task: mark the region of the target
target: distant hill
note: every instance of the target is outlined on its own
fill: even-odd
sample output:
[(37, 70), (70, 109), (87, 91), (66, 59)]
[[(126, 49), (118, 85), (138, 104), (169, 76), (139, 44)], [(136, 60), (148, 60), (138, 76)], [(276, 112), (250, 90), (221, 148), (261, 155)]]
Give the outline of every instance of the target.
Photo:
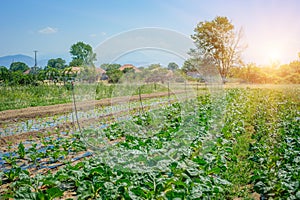
[[(0, 66), (4, 66), (8, 68), (9, 68), (12, 62), (22, 62), (26, 63), (29, 67), (33, 67), (34, 65), (34, 58), (31, 57), (26, 55), (20, 54), (16, 54), (18, 55), (11, 55), (0, 57)], [(42, 60), (38, 60), (37, 63), (39, 67), (45, 67), (47, 63), (48, 59), (44, 59)]]

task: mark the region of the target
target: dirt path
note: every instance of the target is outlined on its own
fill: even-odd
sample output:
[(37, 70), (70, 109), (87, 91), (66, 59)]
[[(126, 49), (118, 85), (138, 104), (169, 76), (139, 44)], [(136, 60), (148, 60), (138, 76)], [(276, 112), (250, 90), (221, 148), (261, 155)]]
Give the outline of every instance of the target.
[[(30, 107), (21, 109), (1, 111), (0, 114), (0, 127), (7, 123), (11, 123), (28, 119), (39, 117), (51, 116), (52, 115), (68, 113), (73, 111), (73, 103), (67, 103), (65, 104), (61, 104), (46, 106)], [(87, 101), (82, 102), (78, 102), (76, 106), (78, 110), (87, 110), (91, 109), (95, 107), (105, 106), (117, 104), (124, 102), (131, 101), (136, 101), (140, 99), (138, 95), (133, 96), (118, 97), (112, 98), (107, 98), (99, 100)], [(142, 99), (156, 98), (157, 97), (168, 96), (168, 92), (158, 92), (160, 93), (143, 94), (141, 95)], [(183, 93), (186, 91), (176, 91), (169, 94), (178, 94)]]

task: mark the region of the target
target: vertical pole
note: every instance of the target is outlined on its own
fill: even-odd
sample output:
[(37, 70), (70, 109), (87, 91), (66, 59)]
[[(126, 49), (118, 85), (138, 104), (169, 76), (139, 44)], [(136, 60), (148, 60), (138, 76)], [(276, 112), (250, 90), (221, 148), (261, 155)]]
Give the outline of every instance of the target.
[[(72, 80), (72, 89), (73, 103), (75, 111), (75, 115), (78, 127), (78, 128), (81, 134), (81, 129), (78, 118), (77, 109), (75, 97), (74, 87), (74, 83)], [(74, 125), (75, 127), (75, 124)]]
[(187, 85), (185, 80), (185, 94), (187, 100)]
[(141, 106), (141, 108), (144, 115), (143, 102), (142, 104), (141, 91), (141, 86), (138, 87), (139, 98)]
[(198, 81), (196, 86), (197, 90), (197, 98), (198, 96), (198, 91), (199, 89), (198, 85)]
[(34, 51), (35, 55), (35, 62), (34, 67), (37, 67), (37, 50)]
[(168, 99), (170, 105), (170, 82), (168, 80)]

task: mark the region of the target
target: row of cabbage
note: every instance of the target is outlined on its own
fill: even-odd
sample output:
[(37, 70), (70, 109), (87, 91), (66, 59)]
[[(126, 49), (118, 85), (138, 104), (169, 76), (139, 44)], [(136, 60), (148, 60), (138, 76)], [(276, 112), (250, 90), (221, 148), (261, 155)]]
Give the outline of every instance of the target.
[[(20, 169), (12, 162), (12, 169), (1, 174), (4, 184), (10, 183), (8, 187), (2, 192), (3, 198), (30, 199), (53, 199), (57, 197), (86, 199), (213, 199), (254, 198), (258, 195), (261, 199), (282, 198), (296, 199), (300, 198), (299, 185), (300, 138), (299, 133), (300, 122), (299, 111), (299, 89), (292, 88), (288, 89), (231, 89), (215, 94), (200, 96), (196, 99), (172, 104), (135, 115), (129, 120), (116, 122), (103, 129), (86, 129), (73, 140), (81, 144), (86, 148), (93, 150), (93, 156), (75, 163), (66, 162), (64, 167), (53, 173), (33, 176), (25, 169)], [(18, 174), (12, 177), (8, 175), (13, 172)]]

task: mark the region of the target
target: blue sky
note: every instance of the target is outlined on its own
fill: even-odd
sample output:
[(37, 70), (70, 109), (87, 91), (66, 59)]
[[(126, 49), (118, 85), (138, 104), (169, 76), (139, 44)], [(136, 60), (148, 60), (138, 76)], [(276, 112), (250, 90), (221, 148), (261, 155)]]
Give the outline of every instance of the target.
[(249, 45), (244, 54), (245, 62), (254, 62), (258, 64), (266, 64), (272, 59), (278, 59), (282, 64), (297, 59), (297, 54), (300, 50), (300, 11), (300, 0), (206, 0), (105, 0), (34, 0), (1, 0), (0, 13), (0, 25), (1, 29), (0, 46), (0, 56), (16, 54), (25, 54), (33, 57), (33, 50), (38, 50), (39, 58), (49, 58), (62, 57), (66, 60), (70, 60), (69, 50), (71, 45), (79, 41), (83, 41), (94, 47), (116, 34), (136, 28), (151, 27), (159, 27), (178, 31), (188, 36), (192, 34), (197, 23), (206, 20), (211, 20), (217, 16), (227, 16), (237, 28), (244, 27), (244, 41)]

